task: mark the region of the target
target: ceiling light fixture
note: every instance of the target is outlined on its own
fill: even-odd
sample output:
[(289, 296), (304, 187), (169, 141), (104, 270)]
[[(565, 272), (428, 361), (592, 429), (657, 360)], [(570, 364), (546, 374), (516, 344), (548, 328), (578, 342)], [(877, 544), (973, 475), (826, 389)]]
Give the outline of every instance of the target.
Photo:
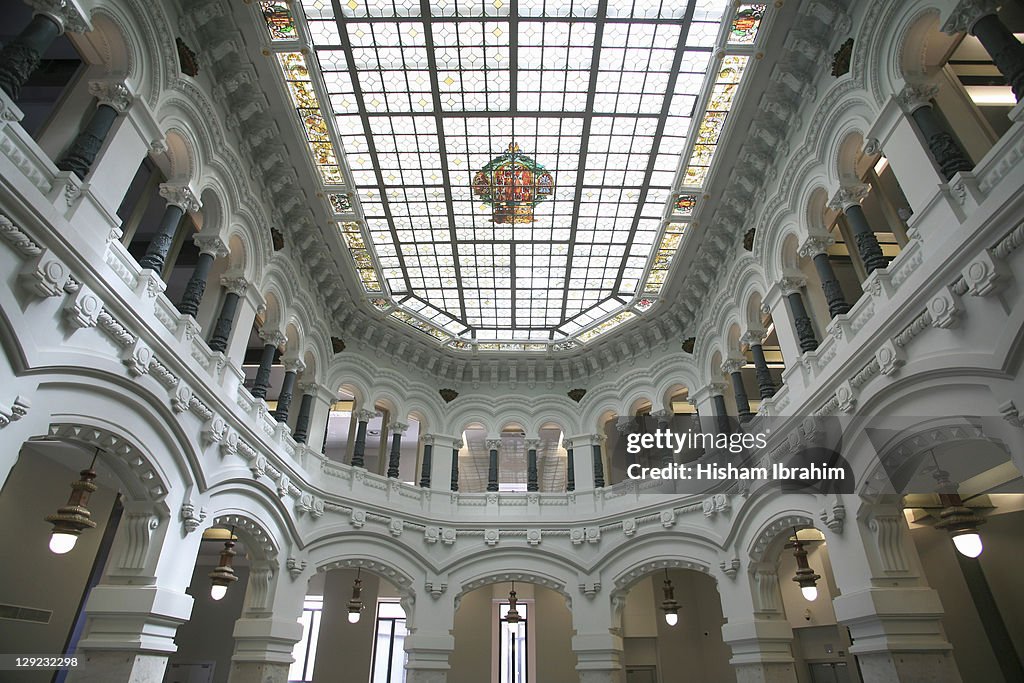
[(213, 600), (219, 601), (226, 595), (228, 587), (238, 579), (232, 567), (232, 559), (237, 554), (234, 550), (235, 542), (234, 527), (232, 527), (228, 538), (220, 555), (219, 565), (208, 575), (212, 582), (210, 595)]
[[(946, 507), (940, 512), (940, 521), (935, 524), (935, 528), (943, 529), (950, 533), (955, 548), (963, 555), (970, 558), (976, 558), (983, 552), (983, 543), (977, 527), (986, 521), (969, 508), (959, 504), (954, 504)], [(956, 496), (956, 502), (959, 503), (959, 496)]]
[(352, 595), (347, 604), (348, 616), (348, 621), (353, 624), (358, 623), (362, 612), (364, 608), (364, 604), (361, 598), (361, 568), (357, 568), (357, 575), (353, 582)]
[(817, 574), (809, 566), (807, 558), (808, 554), (804, 546), (804, 542), (799, 539), (797, 530), (794, 529), (793, 540), (783, 547), (788, 548), (793, 548), (797, 564), (796, 574), (792, 580), (798, 583), (804, 598), (809, 601), (815, 601), (818, 595), (817, 580), (822, 577)]
[(511, 588), (509, 595), (509, 609), (506, 615), (506, 621), (510, 624), (515, 624), (519, 623), (521, 616), (517, 610), (517, 595), (514, 586), (514, 581), (512, 581)]
[(665, 570), (665, 578), (663, 588), (664, 594), (664, 598), (661, 604), (661, 608), (664, 612), (665, 621), (670, 626), (675, 626), (678, 622), (678, 611), (680, 607), (678, 602), (674, 599), (674, 587), (669, 577), (667, 567)]
[(66, 505), (59, 508), (55, 514), (48, 516), (44, 519), (54, 525), (49, 543), (49, 549), (56, 554), (65, 554), (75, 547), (79, 535), (83, 530), (95, 528), (97, 524), (91, 518), (91, 514), (86, 505), (91, 494), (97, 490), (97, 485), (93, 482), (97, 475), (94, 469), (97, 458), (101, 449), (96, 447), (93, 459), (88, 468), (80, 472), (80, 479), (71, 484), (72, 492)]

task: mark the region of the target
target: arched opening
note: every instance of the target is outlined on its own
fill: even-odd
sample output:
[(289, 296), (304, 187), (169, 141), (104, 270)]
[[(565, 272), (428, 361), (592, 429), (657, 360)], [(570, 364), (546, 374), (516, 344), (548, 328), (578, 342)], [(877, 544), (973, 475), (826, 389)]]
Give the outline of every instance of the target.
[[(929, 12), (919, 18), (909, 30), (901, 55), (901, 72), (908, 83), (925, 82), (939, 86), (931, 101), (935, 112), (944, 130), (950, 133), (975, 166), (1013, 125), (1008, 116), (1017, 103), (1012, 89), (993, 61), (992, 56), (978, 37), (967, 33), (951, 35), (941, 32), (939, 12)], [(1011, 33), (1019, 35), (1024, 31), (1024, 9), (1018, 3), (1003, 3), (995, 15)]]
[(627, 680), (650, 681), (682, 680), (727, 682), (737, 680), (730, 662), (730, 652), (722, 637), (723, 613), (717, 584), (707, 573), (672, 566), (655, 570), (639, 578), (620, 600), (620, 614), (623, 651)]
[[(500, 683), (536, 683), (540, 681), (578, 681), (575, 655), (572, 649), (572, 617), (563, 594), (545, 586), (516, 579), (513, 586), (512, 581), (490, 583), (462, 594), (459, 599), (454, 621), (455, 648), (450, 658), (451, 669), (448, 673), (447, 683), (473, 683), (477, 681), (496, 681)], [(509, 613), (511, 605), (510, 592), (515, 590), (515, 609), (520, 619), (509, 622)]]
[(288, 681), (295, 683), (319, 683), (337, 680), (341, 671), (346, 679), (376, 683), (398, 683), (405, 680), (405, 639), (409, 632), (403, 595), (393, 583), (376, 573), (358, 566), (358, 561), (352, 561), (353, 566), (342, 566), (319, 572), (309, 579), (301, 619), (303, 634), (293, 653), (294, 661), (289, 671)]
[[(7, 618), (0, 619), (0, 641), (9, 652), (73, 653), (85, 620), (85, 600), (89, 590), (99, 582), (124, 510), (123, 486), (109, 464), (108, 455), (84, 444), (70, 441), (26, 441), (0, 493), (0, 513), (8, 523), (0, 525), (0, 540), (11, 552), (10, 561), (4, 562), (0, 571), (0, 602)], [(96, 526), (82, 530), (72, 549), (56, 555), (48, 546), (53, 526), (45, 520), (68, 501), (72, 483), (81, 480), (80, 472), (92, 468), (96, 490), (90, 494), (86, 505)], [(52, 672), (35, 672), (35, 681), (51, 680)]]
[[(337, 462), (351, 463), (354, 445), (358, 429), (356, 390), (352, 385), (342, 384), (329, 408), (325, 427), (322, 454), (330, 460)], [(379, 437), (379, 423), (376, 428)]]

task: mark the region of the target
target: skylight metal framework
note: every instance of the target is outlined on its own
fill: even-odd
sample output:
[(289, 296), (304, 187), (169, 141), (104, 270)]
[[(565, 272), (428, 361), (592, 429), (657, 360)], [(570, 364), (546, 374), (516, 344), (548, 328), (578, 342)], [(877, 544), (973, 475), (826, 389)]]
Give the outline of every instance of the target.
[[(765, 10), (764, 4), (701, 0), (297, 0), (259, 3), (279, 61), (332, 209), (371, 305), (457, 349), (508, 350), (559, 350), (585, 343), (653, 307), (693, 213)], [(554, 194), (536, 207), (533, 223), (493, 223), (491, 209), (472, 193), (473, 175), (514, 143), (554, 176)], [(303, 34), (313, 45), (312, 55), (294, 49)], [(716, 47), (731, 44), (742, 54), (715, 55)], [(689, 141), (693, 120), (700, 121)]]

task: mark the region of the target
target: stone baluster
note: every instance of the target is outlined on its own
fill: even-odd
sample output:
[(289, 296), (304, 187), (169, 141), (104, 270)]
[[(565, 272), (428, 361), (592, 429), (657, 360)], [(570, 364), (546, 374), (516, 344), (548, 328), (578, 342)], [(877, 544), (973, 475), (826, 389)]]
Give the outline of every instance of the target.
[(196, 317), (205, 291), (210, 270), (215, 260), (227, 256), (229, 252), (227, 246), (218, 235), (195, 235), (193, 240), (199, 249), (200, 253), (195, 267), (186, 287), (177, 309), (184, 315)]
[(286, 344), (287, 338), (282, 332), (265, 327), (259, 331), (259, 336), (265, 343), (261, 356), (260, 363), (255, 376), (254, 385), (251, 392), (253, 397), (265, 399), (269, 387), (273, 362), (279, 348)]
[(787, 276), (780, 283), (781, 289), (792, 317), (800, 348), (802, 352), (812, 351), (818, 349), (818, 343), (811, 320), (805, 307), (801, 291), (806, 281), (801, 277)]
[(158, 231), (148, 246), (146, 253), (138, 263), (142, 268), (154, 270), (158, 275), (163, 271), (166, 259), (174, 241), (182, 218), (187, 211), (197, 211), (200, 207), (200, 203), (189, 187), (165, 183), (160, 186), (160, 196), (167, 200), (167, 204)]
[(389, 425), (389, 430), (392, 437), (387, 473), (387, 478), (397, 478), (399, 475), (401, 451), (401, 442), (403, 433), (408, 429), (408, 425), (400, 422), (394, 422)]
[(948, 34), (967, 32), (977, 37), (986, 51), (991, 57), (996, 67), (1011, 87), (1018, 102), (1024, 92), (1024, 48), (1014, 35), (998, 17), (997, 11), (1001, 3), (996, 0), (962, 0), (943, 24), (941, 30)]
[(817, 272), (829, 309), (830, 316), (834, 318), (838, 315), (847, 313), (850, 309), (850, 305), (846, 300), (839, 281), (834, 272), (827, 251), (830, 246), (834, 244), (834, 239), (829, 235), (813, 235), (806, 238), (799, 248), (799, 256), (811, 258)]
[(869, 193), (870, 187), (864, 183), (851, 186), (840, 188), (829, 202), (830, 208), (843, 212), (850, 226), (858, 252), (868, 274), (877, 269), (886, 267), (889, 261), (884, 255), (872, 229), (868, 222), (860, 203), (863, 198)]

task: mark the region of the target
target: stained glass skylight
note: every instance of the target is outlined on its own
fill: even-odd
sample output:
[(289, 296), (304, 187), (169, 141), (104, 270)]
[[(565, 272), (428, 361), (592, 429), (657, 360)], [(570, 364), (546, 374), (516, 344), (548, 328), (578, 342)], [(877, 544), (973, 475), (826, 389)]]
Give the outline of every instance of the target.
[[(259, 4), (328, 200), (370, 303), (375, 309), (456, 349), (524, 351), (573, 348), (648, 312), (656, 303), (707, 176), (716, 146), (764, 13), (764, 5), (713, 0), (296, 0)], [(321, 118), (332, 122), (331, 139), (322, 139)], [(701, 122), (692, 144), (688, 139), (693, 120)], [(744, 54), (714, 54), (719, 47)]]

